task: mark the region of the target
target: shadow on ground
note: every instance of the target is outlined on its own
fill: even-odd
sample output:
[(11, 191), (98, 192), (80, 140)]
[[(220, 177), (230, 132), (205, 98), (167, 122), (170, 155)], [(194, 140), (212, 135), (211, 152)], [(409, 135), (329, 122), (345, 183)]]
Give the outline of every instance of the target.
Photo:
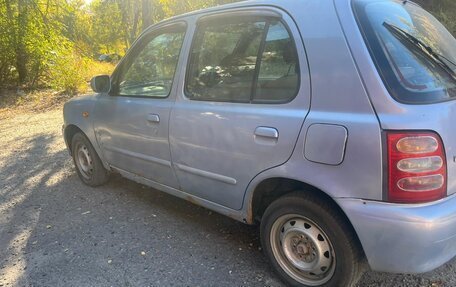
[(56, 136), (52, 134), (41, 134), (26, 140), (21, 139), (23, 144), (15, 148), (4, 161), (1, 171), (0, 212), (7, 215), (0, 220), (0, 284), (19, 286), (29, 285), (38, 286), (75, 286), (112, 285), (116, 286), (181, 285), (277, 285), (281, 284), (274, 277), (260, 250), (257, 227), (248, 226), (176, 198), (116, 176), (106, 186), (94, 189), (83, 185), (76, 176), (67, 152), (63, 149), (55, 149)]
[[(77, 177), (60, 136), (56, 131), (1, 140), (5, 143), (5, 150), (0, 161), (0, 286), (281, 286), (280, 282), (270, 268), (260, 248), (258, 227), (248, 226), (171, 196), (116, 176), (105, 186), (94, 189), (83, 185)], [(358, 286), (455, 286), (454, 273), (454, 261), (433, 272), (418, 276), (389, 275), (371, 272), (365, 276)]]

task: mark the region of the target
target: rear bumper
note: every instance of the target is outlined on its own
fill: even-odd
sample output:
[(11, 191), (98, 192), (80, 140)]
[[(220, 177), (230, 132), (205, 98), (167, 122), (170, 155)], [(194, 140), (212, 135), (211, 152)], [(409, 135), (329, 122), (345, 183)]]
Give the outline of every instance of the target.
[(371, 270), (396, 273), (421, 273), (433, 270), (452, 259), (456, 254), (456, 194), (431, 204), (407, 205), (368, 201), (356, 199), (336, 199), (350, 220), (360, 240), (370, 266)]

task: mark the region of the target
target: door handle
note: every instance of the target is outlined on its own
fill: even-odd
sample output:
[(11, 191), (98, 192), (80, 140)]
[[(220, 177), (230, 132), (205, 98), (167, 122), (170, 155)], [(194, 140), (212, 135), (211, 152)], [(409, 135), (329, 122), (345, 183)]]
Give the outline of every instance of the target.
[(149, 114), (147, 117), (147, 121), (151, 123), (159, 123), (160, 121), (159, 115), (155, 114)]
[(269, 127), (257, 127), (255, 131), (255, 135), (261, 137), (276, 139), (280, 138), (279, 137), (279, 133), (277, 129)]

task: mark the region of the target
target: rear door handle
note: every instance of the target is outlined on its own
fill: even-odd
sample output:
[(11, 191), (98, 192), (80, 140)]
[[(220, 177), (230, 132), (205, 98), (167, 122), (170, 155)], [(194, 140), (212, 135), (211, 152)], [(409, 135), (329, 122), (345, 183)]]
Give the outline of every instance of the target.
[(267, 138), (278, 139), (279, 137), (279, 133), (277, 129), (269, 127), (257, 127), (255, 131), (255, 135), (261, 137)]
[(159, 115), (155, 114), (149, 114), (147, 117), (147, 121), (151, 123), (159, 123), (160, 121)]

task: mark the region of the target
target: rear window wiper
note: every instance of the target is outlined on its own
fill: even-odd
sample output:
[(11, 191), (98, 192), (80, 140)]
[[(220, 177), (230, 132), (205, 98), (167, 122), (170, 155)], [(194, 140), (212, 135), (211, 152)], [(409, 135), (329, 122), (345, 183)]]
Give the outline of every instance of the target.
[(452, 79), (456, 81), (456, 72), (447, 64), (450, 63), (455, 67), (456, 67), (455, 63), (444, 56), (436, 52), (432, 48), (416, 37), (404, 30), (390, 23), (384, 22), (383, 25), (391, 34), (401, 41), (405, 41), (410, 44), (419, 51), (449, 74)]

